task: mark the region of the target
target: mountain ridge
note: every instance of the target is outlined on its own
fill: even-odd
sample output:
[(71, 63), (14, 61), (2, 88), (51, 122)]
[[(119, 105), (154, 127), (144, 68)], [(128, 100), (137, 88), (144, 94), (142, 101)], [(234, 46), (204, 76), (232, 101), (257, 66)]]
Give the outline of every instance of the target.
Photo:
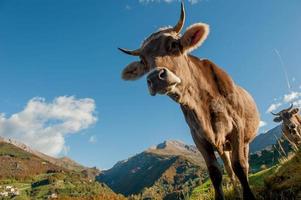
[(282, 133), (281, 125), (279, 125), (275, 127), (264, 133), (258, 134), (251, 143), (250, 146), (250, 153), (254, 153), (257, 151), (259, 151), (269, 146), (277, 143), (277, 139), (281, 137)]
[(184, 193), (186, 194), (190, 193), (188, 185), (196, 185), (205, 178), (206, 170), (205, 163), (201, 155), (195, 146), (186, 144), (180, 141), (168, 140), (155, 146), (153, 146), (138, 154), (127, 159), (117, 162), (111, 169), (102, 171), (100, 175), (95, 179), (106, 184), (115, 192), (128, 196), (135, 195), (138, 199), (150, 197), (160, 199), (170, 197), (172, 200), (176, 196), (180, 195)]
[(39, 151), (33, 149), (27, 145), (16, 140), (8, 138), (5, 138), (0, 136), (0, 142), (4, 142), (9, 143), (25, 151), (34, 155), (51, 163), (60, 167), (67, 168), (65, 169), (79, 171), (87, 169), (89, 167), (84, 167), (84, 166), (71, 159), (70, 158), (65, 156), (60, 158), (55, 158), (47, 155)]

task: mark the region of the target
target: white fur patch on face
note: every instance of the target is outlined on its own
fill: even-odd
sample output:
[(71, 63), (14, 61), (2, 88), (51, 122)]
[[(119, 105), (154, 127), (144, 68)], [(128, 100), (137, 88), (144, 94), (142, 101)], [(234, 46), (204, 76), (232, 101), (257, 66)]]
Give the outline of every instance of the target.
[(169, 27), (164, 27), (159, 29), (159, 31), (152, 34), (146, 39), (142, 42), (141, 49), (142, 49), (147, 46), (150, 42), (157, 39), (161, 36), (163, 35), (168, 36), (179, 36), (177, 37), (181, 36), (181, 35), (174, 32), (175, 31), (169, 31), (171, 30), (171, 26), (167, 26)]
[(182, 82), (180, 78), (172, 72), (167, 69), (170, 75), (170, 80), (176, 84), (174, 85), (177, 85), (181, 83)]
[(179, 84), (181, 83), (181, 79), (171, 71), (169, 69), (161, 67), (157, 67), (153, 69), (148, 73), (148, 75), (154, 72), (155, 71), (157, 71), (161, 69), (165, 69), (167, 71), (168, 75), (168, 81), (174, 84)]
[(160, 90), (156, 90), (156, 88), (149, 87), (149, 89), (150, 93), (153, 97), (156, 93), (169, 96), (176, 101), (178, 101), (180, 98), (180, 94), (177, 86), (182, 82), (180, 78), (172, 72), (166, 68), (162, 68), (156, 68), (151, 71), (150, 71), (148, 75), (150, 75), (153, 73), (159, 73), (157, 72), (163, 69), (165, 70), (167, 74), (166, 79), (162, 80), (162, 84), (166, 84), (165, 88), (161, 88)]

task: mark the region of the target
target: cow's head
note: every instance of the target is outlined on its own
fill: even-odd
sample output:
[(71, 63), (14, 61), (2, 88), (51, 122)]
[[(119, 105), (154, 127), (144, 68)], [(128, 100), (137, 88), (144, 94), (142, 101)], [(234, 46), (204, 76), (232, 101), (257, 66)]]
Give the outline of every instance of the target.
[(276, 116), (273, 121), (276, 122), (283, 122), (283, 130), (286, 135), (290, 140), (296, 142), (294, 143), (299, 143), (301, 142), (300, 131), (300, 126), (299, 122), (295, 116), (296, 115), (298, 115), (299, 109), (297, 108), (293, 108), (293, 104), (288, 108), (283, 110), (277, 113), (273, 113), (272, 111), (272, 114)]
[(174, 93), (187, 85), (187, 76), (192, 73), (189, 67), (189, 59), (187, 58), (187, 54), (201, 45), (208, 35), (209, 31), (209, 25), (201, 23), (194, 24), (188, 28), (182, 36), (180, 33), (184, 25), (185, 17), (185, 10), (182, 2), (181, 7), (181, 15), (177, 24), (173, 27), (163, 28), (152, 34), (144, 41), (139, 49), (136, 50), (118, 49), (125, 53), (134, 56), (139, 56), (140, 60), (131, 63), (122, 71), (122, 78), (125, 80), (136, 80), (147, 74), (147, 84), (151, 95), (162, 94), (172, 95)]

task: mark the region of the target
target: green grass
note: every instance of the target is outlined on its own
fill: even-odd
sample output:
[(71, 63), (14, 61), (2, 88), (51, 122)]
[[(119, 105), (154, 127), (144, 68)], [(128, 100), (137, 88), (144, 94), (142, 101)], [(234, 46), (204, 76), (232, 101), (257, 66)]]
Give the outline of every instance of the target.
[[(276, 171), (278, 167), (274, 166), (270, 168), (251, 175), (249, 177), (249, 182), (251, 187), (255, 193), (260, 191), (264, 187), (265, 179), (270, 176)], [(210, 179), (209, 179), (200, 186), (194, 189), (190, 197), (190, 200), (210, 200), (214, 199), (214, 192), (212, 184)], [(223, 178), (223, 190), (225, 194), (225, 198), (231, 200), (231, 199), (235, 199), (237, 195), (235, 193), (228, 177), (225, 175)]]
[(213, 195), (214, 195), (211, 185), (211, 181), (212, 180), (208, 179), (200, 186), (195, 188), (192, 193), (190, 197), (190, 200), (200, 200), (201, 198), (205, 200), (209, 200), (212, 196)]
[[(211, 180), (209, 179), (207, 179), (202, 185), (194, 189), (190, 197), (190, 200), (209, 200), (213, 199), (214, 195), (214, 191)], [(235, 198), (235, 195), (233, 191), (234, 191), (232, 185), (228, 176), (224, 175), (223, 178), (223, 190), (225, 194), (226, 199), (231, 199), (231, 200)]]
[(282, 196), (286, 197), (283, 199), (291, 199), (298, 195), (300, 199), (301, 195), (301, 151), (298, 151), (296, 154), (289, 159), (283, 163), (281, 165), (276, 171), (265, 179), (265, 187), (266, 193), (270, 199), (274, 199), (276, 195), (277, 196)]
[(24, 151), (20, 150), (14, 146), (10, 144), (6, 143), (0, 143), (0, 156), (7, 156), (16, 157), (24, 159), (28, 159), (33, 156), (31, 154)]
[[(42, 200), (47, 199), (50, 194), (54, 193), (61, 197), (83, 197), (96, 195), (103, 194), (113, 194), (111, 190), (106, 186), (99, 183), (85, 178), (81, 173), (75, 172), (70, 172), (66, 173), (64, 172), (62, 173), (42, 174), (34, 177), (23, 182), (18, 181), (12, 179), (0, 180), (0, 185), (3, 186), (9, 185), (19, 189), (22, 195), (12, 199), (18, 200), (30, 200), (28, 199)], [(38, 183), (42, 181), (43, 184), (38, 184), (34, 185), (34, 183)], [(6, 198), (11, 199), (13, 198)]]
[(28, 182), (16, 182), (12, 180), (2, 180), (0, 183), (1, 186), (5, 186), (9, 185), (19, 189), (20, 191), (20, 196), (12, 198), (8, 198), (8, 199), (19, 200), (28, 200), (30, 199), (28, 195), (29, 191), (31, 188), (31, 184)]
[[(278, 164), (267, 169), (261, 171), (254, 174), (249, 174), (249, 182), (252, 189), (258, 200), (259, 199), (266, 199), (264, 198), (274, 199), (280, 197), (285, 200), (294, 198), (297, 194), (301, 194), (301, 150), (290, 159), (285, 162)], [(213, 187), (210, 180), (208, 180), (198, 187), (194, 189), (190, 197), (190, 200), (210, 200), (214, 199), (214, 192)], [(235, 194), (233, 188), (226, 187), (227, 179), (223, 185), (223, 191), (224, 189), (226, 199), (235, 199)]]
[(272, 167), (261, 171), (254, 174), (251, 174), (249, 177), (249, 182), (251, 187), (254, 188), (262, 187), (264, 186), (264, 182), (265, 178), (266, 178), (274, 173), (278, 167), (278, 165), (276, 165)]

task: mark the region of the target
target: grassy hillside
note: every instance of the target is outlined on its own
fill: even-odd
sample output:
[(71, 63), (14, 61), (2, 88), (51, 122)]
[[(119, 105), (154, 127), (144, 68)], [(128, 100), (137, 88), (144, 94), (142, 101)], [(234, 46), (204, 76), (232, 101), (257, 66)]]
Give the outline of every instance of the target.
[[(90, 168), (83, 166), (67, 157), (63, 157), (59, 158), (52, 157), (35, 150), (26, 145), (15, 140), (9, 139), (4, 138), (0, 136), (0, 143), (4, 143), (9, 144), (14, 147), (14, 149), (18, 148), (19, 152), (23, 152), (27, 154), (27, 155), (31, 155), (39, 158), (47, 162), (59, 167), (72, 171), (76, 171), (80, 172), (83, 171), (87, 174), (86, 175), (92, 178), (99, 174), (100, 171), (94, 167), (95, 168)], [(11, 153), (11, 151), (9, 150), (5, 152), (7, 153)]]
[(293, 152), (293, 150), (290, 144), (285, 140), (279, 140), (278, 143), (273, 145), (269, 146), (262, 150), (252, 154), (249, 156), (249, 160), (251, 171), (254, 173), (259, 171), (265, 168), (268, 168), (278, 164), (281, 157), (286, 156), (292, 152)]
[(277, 169), (272, 175), (267, 177), (265, 180), (265, 186), (264, 190), (265, 198), (268, 199), (273, 199), (278, 200), (276, 199), (286, 200), (293, 199), (297, 197), (301, 200), (301, 151), (299, 151), (290, 160), (285, 162), (279, 167)]
[(75, 172), (69, 172), (65, 173), (59, 172), (58, 173), (42, 174), (35, 176), (30, 179), (22, 181), (18, 181), (13, 179), (0, 180), (0, 187), (4, 188), (7, 186), (11, 186), (15, 188), (20, 191), (20, 195), (14, 198), (11, 197), (2, 199), (28, 199), (42, 200), (50, 198), (51, 196), (55, 196), (59, 199), (89, 199), (110, 200), (112, 199), (121, 200), (125, 199), (122, 195), (117, 195), (113, 192), (104, 184), (99, 183), (86, 178), (82, 174)]
[[(70, 170), (53, 164), (11, 143), (0, 141), (0, 199), (9, 199), (28, 200), (33, 199), (38, 200), (47, 199), (52, 196), (61, 199), (88, 199), (111, 200), (119, 200), (126, 199), (122, 196), (116, 194), (104, 184), (96, 182), (89, 177), (90, 170), (86, 172), (82, 172), (75, 170)], [(4, 197), (3, 193), (8, 192), (8, 197)], [(13, 193), (11, 190), (13, 187)]]
[(20, 180), (28, 178), (32, 176), (37, 175), (43, 173), (50, 173), (55, 172), (64, 171), (65, 169), (52, 164), (25, 151), (11, 144), (3, 142), (0, 142), (0, 163), (6, 163), (1, 165), (0, 174), (0, 179), (5, 179), (10, 178)]
[[(250, 175), (249, 178), (250, 185), (258, 200), (291, 200), (301, 198), (301, 152), (298, 152), (288, 160), (280, 163), (272, 167)], [(190, 200), (209, 200), (214, 199), (214, 191), (210, 180), (207, 180), (204, 184), (194, 189), (191, 196), (190, 195)], [(233, 191), (232, 185), (231, 187), (229, 181), (226, 176), (223, 184), (223, 188), (225, 192), (226, 199), (230, 200), (238, 198)]]

